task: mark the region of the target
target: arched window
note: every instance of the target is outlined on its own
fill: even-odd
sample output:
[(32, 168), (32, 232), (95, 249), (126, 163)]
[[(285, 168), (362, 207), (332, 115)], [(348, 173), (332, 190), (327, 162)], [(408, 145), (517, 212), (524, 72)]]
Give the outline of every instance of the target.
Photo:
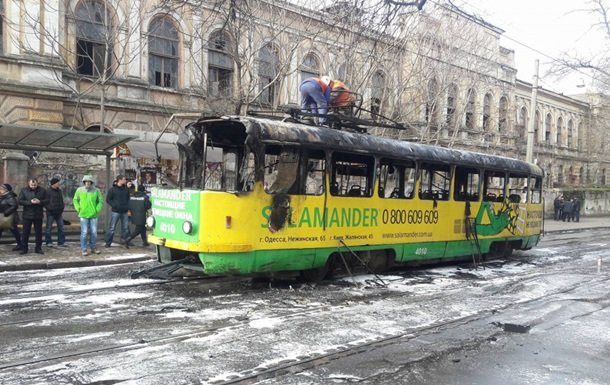
[(527, 131), (528, 121), (528, 115), (527, 108), (524, 106), (518, 110), (517, 117), (517, 124), (526, 128)]
[(432, 79), (428, 82), (427, 97), (425, 116), (426, 122), (434, 126), (438, 121), (437, 117), (438, 111), (437, 105), (437, 101), (438, 85), (436, 79)]
[(454, 128), (456, 124), (456, 110), (458, 90), (456, 83), (450, 83), (447, 94), (447, 111), (446, 122), (450, 129)]
[(215, 97), (229, 97), (232, 95), (234, 66), (234, 62), (231, 55), (232, 49), (231, 41), (227, 34), (221, 30), (217, 30), (210, 34), (208, 42), (208, 95)]
[(507, 122), (508, 114), (508, 102), (506, 97), (502, 96), (500, 99), (499, 103), (498, 122), (498, 131), (501, 132), (505, 131), (507, 127), (508, 121)]
[(308, 78), (313, 77), (320, 77), (320, 62), (317, 56), (312, 53), (308, 53), (304, 58), (299, 68), (300, 72), (300, 82)]
[(581, 184), (585, 183), (584, 167), (580, 167), (579, 172), (578, 178), (579, 182), (579, 184)]
[(467, 99), (465, 113), (465, 124), (466, 128), (471, 129), (475, 128), (475, 101), (476, 97), (474, 89), (469, 89), (467, 93)]
[(560, 116), (557, 120), (556, 135), (556, 140), (557, 146), (563, 146), (562, 139), (563, 120)]
[[(527, 108), (524, 106), (519, 109), (517, 116), (518, 126), (518, 133), (520, 136), (521, 134), (523, 139), (527, 140), (527, 136), (529, 129), (528, 127), (529, 123), (529, 118)], [(534, 141), (535, 143), (535, 139), (534, 137)]]
[(149, 65), (148, 71), (149, 75), (149, 84), (167, 88), (177, 88), (179, 52), (179, 37), (178, 32), (172, 20), (168, 16), (154, 18), (149, 27), (148, 39)]
[[(112, 38), (111, 11), (106, 4), (95, 0), (82, 0), (77, 6), (75, 10), (76, 36), (77, 73), (84, 75), (99, 77), (110, 67), (112, 54)], [(105, 57), (107, 58), (106, 63), (103, 62)], [(108, 54), (105, 53), (107, 48)]]
[(385, 103), (387, 98), (387, 88), (385, 75), (382, 71), (378, 71), (373, 74), (371, 81), (371, 111), (373, 114), (374, 119), (376, 116), (375, 114), (382, 114), (382, 107)]
[(483, 108), (483, 130), (487, 132), (490, 128), (491, 118), (491, 113), (492, 97), (490, 93), (486, 93), (484, 97)]
[(601, 185), (604, 186), (606, 185), (606, 170), (605, 168), (601, 170)]
[(279, 56), (277, 48), (271, 44), (267, 44), (261, 48), (258, 54), (258, 63), (259, 89), (261, 93), (258, 99), (261, 104), (273, 105), (277, 102), (279, 91), (277, 80), (280, 68)]
[(564, 181), (564, 169), (563, 165), (559, 165), (558, 170), (558, 176), (557, 174), (558, 179), (557, 181), (559, 185), (563, 185)]
[[(90, 132), (100, 133), (100, 125), (93, 125), (86, 128), (85, 131)], [(109, 134), (113, 133), (112, 132), (108, 127), (104, 127), (104, 128), (103, 132)]]
[(573, 145), (573, 122), (570, 118), (570, 120), (568, 120), (567, 129), (567, 145), (570, 149)]
[(551, 133), (552, 117), (550, 113), (549, 112), (546, 116), (545, 123), (545, 132), (544, 141), (546, 144), (550, 144)]

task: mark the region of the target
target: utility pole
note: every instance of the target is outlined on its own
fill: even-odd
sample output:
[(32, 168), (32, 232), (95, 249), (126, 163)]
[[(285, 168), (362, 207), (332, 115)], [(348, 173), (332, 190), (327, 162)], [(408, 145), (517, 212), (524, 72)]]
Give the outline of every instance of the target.
[(539, 65), (539, 61), (537, 58), (535, 61), (535, 69), (533, 77), (532, 94), (530, 107), (528, 127), (527, 134), (526, 157), (526, 161), (532, 163), (533, 161), (533, 151), (535, 128), (535, 123), (537, 98), (538, 80)]

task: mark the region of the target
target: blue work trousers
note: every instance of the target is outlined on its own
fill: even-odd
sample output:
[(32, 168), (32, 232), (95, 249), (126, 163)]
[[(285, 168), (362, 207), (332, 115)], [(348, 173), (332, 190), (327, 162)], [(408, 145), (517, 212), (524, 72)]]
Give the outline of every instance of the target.
[(302, 109), (306, 112), (311, 112), (315, 114), (319, 114), (319, 124), (325, 124), (326, 120), (325, 116), (328, 111), (328, 102), (323, 93), (320, 85), (315, 82), (307, 81), (300, 85), (300, 91), (302, 99)]

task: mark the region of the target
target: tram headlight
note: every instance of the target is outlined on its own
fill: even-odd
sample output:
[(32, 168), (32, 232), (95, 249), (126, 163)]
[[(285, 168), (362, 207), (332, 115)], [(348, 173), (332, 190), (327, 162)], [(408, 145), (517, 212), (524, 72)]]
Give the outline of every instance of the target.
[(154, 228), (155, 223), (155, 219), (154, 216), (149, 216), (148, 218), (147, 216), (146, 222), (147, 226), (151, 228)]
[(192, 223), (188, 221), (185, 221), (182, 225), (182, 229), (185, 234), (189, 234), (192, 232), (193, 228)]

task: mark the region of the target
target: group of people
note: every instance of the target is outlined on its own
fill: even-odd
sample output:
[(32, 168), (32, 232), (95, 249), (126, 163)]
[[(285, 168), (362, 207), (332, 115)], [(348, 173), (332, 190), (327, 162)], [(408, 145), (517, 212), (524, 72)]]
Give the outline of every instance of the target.
[[(47, 215), (45, 236), (46, 246), (52, 246), (52, 226), (56, 223), (57, 231), (57, 245), (66, 247), (63, 214), (65, 207), (60, 178), (52, 178), (48, 189), (39, 186), (37, 178), (30, 178), (27, 187), (23, 188), (17, 197), (10, 184), (0, 184), (0, 215), (11, 218), (10, 230), (16, 241), (16, 246), (12, 249), (23, 254), (28, 254), (29, 237), (33, 225), (35, 236), (35, 253), (43, 254), (42, 224), (45, 208)], [(105, 247), (111, 247), (116, 226), (121, 221), (121, 243), (127, 248), (131, 245), (131, 241), (140, 235), (144, 246), (148, 246), (146, 231), (146, 215), (152, 205), (144, 188), (137, 189), (124, 175), (118, 175), (108, 193), (105, 201), (111, 207), (111, 214), (105, 236)], [(88, 255), (88, 251), (95, 254), (101, 253), (97, 248), (97, 220), (104, 206), (104, 200), (100, 189), (95, 186), (93, 176), (85, 175), (82, 179), (83, 186), (79, 187), (74, 194), (73, 204), (80, 221), (80, 245), (83, 257)], [(17, 211), (19, 206), (22, 206), (22, 234), (18, 230), (19, 217)], [(129, 228), (129, 220), (135, 225), (135, 231), (131, 235)], [(3, 233), (0, 228), (0, 238)]]
[(300, 89), (303, 111), (318, 115), (318, 122), (321, 126), (326, 124), (326, 116), (330, 108), (335, 108), (345, 113), (351, 113), (351, 109), (354, 101), (353, 96), (348, 87), (341, 81), (332, 79), (328, 76), (323, 76), (320, 78), (314, 77), (306, 79), (300, 84)]
[[(60, 180), (56, 178), (51, 178), (49, 190), (39, 186), (37, 178), (29, 178), (27, 187), (21, 190), (18, 196), (14, 193), (11, 185), (6, 183), (0, 185), (0, 213), (6, 217), (11, 217), (10, 231), (15, 239), (16, 245), (12, 251), (18, 251), (22, 254), (27, 254), (29, 250), (29, 238), (33, 226), (35, 237), (35, 253), (44, 254), (42, 248), (42, 226), (45, 208), (47, 213), (45, 239), (47, 244), (52, 243), (51, 230), (53, 223), (57, 223), (58, 233), (58, 246), (65, 246), (65, 236), (63, 228), (64, 223), (63, 219), (64, 203), (63, 193), (60, 187)], [(19, 206), (22, 206), (22, 234), (18, 229), (19, 216), (17, 212)], [(0, 238), (3, 233), (0, 229)]]
[(570, 221), (579, 222), (580, 216), (580, 211), (581, 207), (580, 200), (576, 197), (565, 199), (561, 194), (555, 198), (554, 203), (554, 220), (560, 220), (570, 222)]

